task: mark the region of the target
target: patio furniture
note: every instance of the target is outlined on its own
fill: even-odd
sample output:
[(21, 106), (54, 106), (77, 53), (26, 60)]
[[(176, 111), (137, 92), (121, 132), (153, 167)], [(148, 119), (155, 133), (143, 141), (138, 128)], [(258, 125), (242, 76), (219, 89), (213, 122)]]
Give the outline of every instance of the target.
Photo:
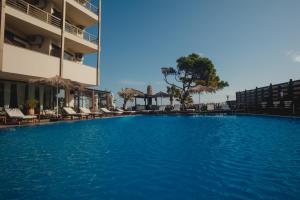
[(129, 111), (118, 108), (115, 109), (119, 112), (121, 112), (127, 114), (134, 114), (137, 112), (135, 111)]
[(100, 112), (92, 112), (89, 108), (85, 108), (81, 107), (79, 108), (81, 113), (90, 115), (94, 118), (96, 118), (96, 116), (100, 116), (104, 113)]
[(89, 114), (81, 113), (76, 113), (72, 108), (68, 107), (64, 107), (63, 109), (65, 113), (64, 116), (65, 117), (71, 117), (72, 121), (74, 117), (79, 117), (81, 119), (85, 118), (88, 119)]
[(62, 116), (59, 114), (57, 114), (55, 110), (45, 109), (46, 110), (42, 110), (40, 114), (40, 118), (43, 119), (61, 119)]
[(174, 106), (174, 107), (172, 111), (173, 112), (180, 112), (181, 110), (181, 105), (177, 104), (175, 105)]
[(35, 123), (37, 118), (36, 116), (28, 115), (24, 115), (20, 109), (16, 108), (10, 109), (11, 108), (6, 108), (5, 111), (9, 118), (13, 120), (16, 120), (19, 125), (21, 124), (21, 122), (25, 121), (29, 121)]
[(106, 114), (116, 115), (120, 115), (124, 113), (123, 112), (117, 111), (111, 111), (106, 108), (100, 108), (100, 110)]

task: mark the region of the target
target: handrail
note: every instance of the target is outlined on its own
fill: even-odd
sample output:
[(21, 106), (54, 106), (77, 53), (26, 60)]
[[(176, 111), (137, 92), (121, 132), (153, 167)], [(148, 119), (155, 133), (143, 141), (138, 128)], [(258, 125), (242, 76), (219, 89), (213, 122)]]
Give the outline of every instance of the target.
[[(8, 5), (27, 14), (40, 20), (45, 22), (58, 28), (61, 28), (61, 19), (57, 17), (52, 15), (47, 12), (36, 7), (22, 0), (8, 0), (6, 1)], [(97, 37), (67, 22), (65, 22), (65, 31), (66, 31), (78, 37), (93, 43), (97, 44)]]
[(83, 6), (95, 14), (98, 15), (98, 9), (95, 5), (91, 4), (88, 0), (74, 0), (74, 1)]
[(61, 19), (48, 13), (47, 12), (36, 7), (22, 0), (6, 0), (7, 4), (10, 6), (23, 12), (38, 19), (56, 27), (60, 28), (61, 26)]
[(89, 33), (84, 30), (81, 29), (67, 22), (65, 24), (65, 31), (66, 31), (72, 34), (77, 36), (78, 37), (93, 43), (96, 44), (98, 43), (98, 41), (96, 36)]

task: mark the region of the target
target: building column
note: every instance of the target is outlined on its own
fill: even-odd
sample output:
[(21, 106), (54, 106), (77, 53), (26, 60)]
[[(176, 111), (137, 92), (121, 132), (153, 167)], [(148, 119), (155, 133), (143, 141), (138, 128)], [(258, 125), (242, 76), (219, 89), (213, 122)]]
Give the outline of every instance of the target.
[(25, 105), (24, 106), (25, 98), (25, 88), (26, 90), (25, 85), (24, 83), (17, 83), (17, 91), (18, 99), (17, 97), (18, 103), (18, 107), (22, 109), (23, 109)]
[(39, 98), (40, 110), (41, 112), (44, 108), (44, 90), (45, 90), (44, 86), (39, 86)]
[(1, 0), (1, 12), (0, 21), (1, 19), (0, 24), (1, 22), (0, 27), (0, 71), (2, 71), (3, 62), (4, 42), (5, 26), (5, 12), (6, 0)]
[(60, 64), (60, 71), (59, 76), (62, 77), (63, 77), (63, 69), (64, 57), (65, 36), (64, 38), (65, 31), (65, 27), (66, 13), (66, 0), (62, 0), (62, 12), (61, 29), (61, 47)]
[(96, 110), (95, 109), (95, 93), (93, 89), (92, 94), (92, 111)]
[(10, 102), (10, 98), (11, 94), (10, 96), (11, 90), (11, 83), (9, 82), (4, 82), (4, 107), (9, 108)]
[(99, 94), (96, 94), (95, 97), (95, 106), (94, 111), (97, 111), (99, 108)]
[(30, 100), (35, 99), (35, 86), (33, 84), (29, 84), (28, 87), (28, 99), (26, 100)]
[(99, 6), (98, 11), (98, 43), (97, 60), (97, 67), (96, 74), (97, 72), (96, 77), (96, 84), (98, 87), (100, 79), (100, 77), (99, 79), (100, 75), (100, 60), (101, 44), (101, 12), (102, 14), (101, 9), (101, 0), (98, 0), (99, 3), (98, 8)]

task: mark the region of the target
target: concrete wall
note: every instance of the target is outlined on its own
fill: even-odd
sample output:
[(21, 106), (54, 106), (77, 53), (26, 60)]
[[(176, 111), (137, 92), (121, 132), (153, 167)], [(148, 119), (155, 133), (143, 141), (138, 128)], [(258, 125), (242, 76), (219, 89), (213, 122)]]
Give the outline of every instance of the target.
[(4, 44), (3, 67), (2, 71), (12, 73), (25, 75), (37, 77), (43, 77), (47, 78), (59, 75), (59, 58), (54, 57), (33, 51), (18, 47), (7, 44)]
[(81, 83), (92, 85), (96, 85), (96, 68), (95, 68), (80, 64), (65, 60), (64, 63), (63, 73), (63, 77), (68, 79), (75, 80)]

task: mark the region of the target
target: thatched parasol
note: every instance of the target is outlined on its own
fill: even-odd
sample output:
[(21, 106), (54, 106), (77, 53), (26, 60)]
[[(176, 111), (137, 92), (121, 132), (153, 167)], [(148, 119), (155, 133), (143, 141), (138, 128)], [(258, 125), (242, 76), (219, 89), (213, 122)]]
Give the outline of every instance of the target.
[(121, 92), (127, 95), (136, 96), (144, 96), (146, 95), (142, 92), (138, 90), (131, 88), (125, 88), (124, 90), (123, 88)]
[(216, 89), (212, 87), (208, 86), (198, 85), (194, 87), (193, 87), (188, 90), (190, 92), (188, 93), (195, 94), (199, 94), (199, 107), (200, 105), (200, 97), (201, 93), (206, 92), (214, 92)]
[(56, 76), (48, 78), (33, 79), (29, 80), (29, 82), (34, 83), (44, 84), (46, 85), (57, 86), (57, 87), (59, 86), (67, 88), (70, 88), (72, 85), (72, 81), (68, 79), (61, 78), (60, 76), (56, 75)]
[[(70, 88), (73, 86), (72, 81), (68, 79), (65, 79), (57, 75), (56, 76), (48, 78), (32, 79), (28, 81), (31, 83), (35, 83), (48, 85), (55, 86), (57, 94), (58, 94), (58, 91), (59, 87)], [(56, 95), (56, 106), (57, 104), (56, 113), (58, 117), (58, 95)]]
[(164, 98), (168, 98), (172, 95), (170, 95), (164, 92), (161, 91), (159, 92), (154, 95), (156, 98), (159, 97), (161, 98), (161, 106), (162, 104), (162, 99)]
[(198, 85), (189, 89), (189, 93), (194, 94), (198, 94), (204, 92), (214, 92), (215, 90), (215, 88), (208, 86)]
[[(126, 107), (127, 100), (128, 101), (134, 100), (132, 99), (136, 97), (140, 97), (144, 98), (145, 96), (146, 95), (142, 92), (138, 90), (131, 88), (122, 88), (121, 91), (118, 92), (118, 95), (122, 98), (123, 98), (124, 101), (123, 106), (124, 110)], [(136, 104), (136, 101), (135, 102)]]

